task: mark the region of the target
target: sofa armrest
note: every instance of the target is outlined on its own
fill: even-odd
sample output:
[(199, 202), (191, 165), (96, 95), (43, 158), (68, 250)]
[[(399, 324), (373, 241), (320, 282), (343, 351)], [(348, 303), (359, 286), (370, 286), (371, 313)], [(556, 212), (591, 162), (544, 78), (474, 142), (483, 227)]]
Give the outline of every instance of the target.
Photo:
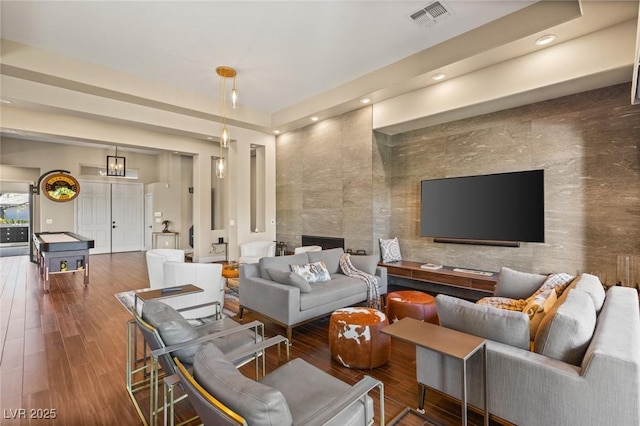
[(377, 266), (375, 275), (380, 278), (379, 279), (379, 291), (380, 295), (386, 294), (388, 291), (387, 289), (388, 285), (387, 268), (385, 267)]
[(292, 318), (292, 314), (300, 311), (300, 289), (293, 286), (277, 283), (273, 281), (261, 278), (252, 278), (240, 275), (239, 293), (240, 305), (284, 324), (289, 325)]

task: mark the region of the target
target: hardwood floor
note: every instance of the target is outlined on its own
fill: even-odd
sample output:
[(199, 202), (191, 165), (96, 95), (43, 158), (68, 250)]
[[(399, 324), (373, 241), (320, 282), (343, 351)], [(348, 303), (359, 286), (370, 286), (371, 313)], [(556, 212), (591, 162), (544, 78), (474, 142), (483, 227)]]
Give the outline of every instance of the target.
[[(115, 293), (148, 287), (148, 282), (144, 252), (91, 255), (90, 284), (85, 288), (80, 273), (52, 275), (50, 293), (43, 292), (35, 264), (30, 263), (27, 256), (7, 257), (0, 258), (0, 391), (1, 425), (55, 424), (72, 425), (135, 425), (142, 424), (125, 389), (126, 322), (132, 317), (114, 297)], [(416, 407), (418, 386), (415, 377), (415, 352), (413, 346), (393, 340), (391, 360), (382, 367), (371, 370), (347, 369), (332, 361), (329, 350), (327, 333), (328, 317), (307, 324), (294, 330), (291, 358), (300, 357), (348, 383), (356, 383), (365, 373), (383, 381), (385, 386), (385, 421), (390, 421), (407, 406)], [(438, 424), (460, 424), (459, 404), (437, 393), (429, 392), (427, 410), (429, 417)], [(409, 416), (399, 425), (425, 425), (431, 423)], [(267, 335), (283, 334), (285, 330), (265, 322)], [(277, 362), (274, 351), (269, 351), (267, 368), (275, 368)], [(482, 424), (482, 417), (471, 411), (471, 424)], [(245, 366), (242, 372), (251, 376), (254, 367)], [(56, 419), (37, 419), (48, 414)], [(377, 392), (373, 396), (378, 410)], [(253, 319), (249, 312), (244, 321)]]

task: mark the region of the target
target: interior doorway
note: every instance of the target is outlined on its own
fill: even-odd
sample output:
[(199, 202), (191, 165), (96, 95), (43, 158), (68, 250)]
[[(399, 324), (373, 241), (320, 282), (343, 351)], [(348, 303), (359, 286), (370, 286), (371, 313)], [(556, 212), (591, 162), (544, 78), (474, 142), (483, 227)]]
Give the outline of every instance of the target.
[(15, 183), (3, 182), (0, 191), (0, 257), (29, 255), (29, 236), (31, 231), (31, 227), (29, 185), (26, 183)]
[(80, 182), (82, 190), (77, 200), (77, 233), (94, 240), (95, 247), (91, 250), (91, 254), (139, 251), (143, 249), (143, 184), (133, 183)]

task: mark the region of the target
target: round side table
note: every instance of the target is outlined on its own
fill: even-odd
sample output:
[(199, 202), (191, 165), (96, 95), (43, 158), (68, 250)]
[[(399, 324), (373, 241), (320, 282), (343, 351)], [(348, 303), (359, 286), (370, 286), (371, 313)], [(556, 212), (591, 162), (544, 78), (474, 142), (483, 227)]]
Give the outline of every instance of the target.
[(361, 368), (370, 369), (378, 367), (384, 364), (389, 360), (391, 347), (389, 335), (381, 334), (380, 330), (389, 324), (385, 314), (373, 308), (355, 307), (339, 309), (333, 312), (330, 318), (329, 329), (329, 341), (331, 353), (334, 360), (349, 368)]
[(392, 292), (388, 293), (386, 299), (387, 303), (386, 308), (386, 312), (390, 322), (395, 322), (405, 317), (409, 317), (439, 325), (435, 302), (435, 298), (429, 294), (418, 291), (410, 290)]

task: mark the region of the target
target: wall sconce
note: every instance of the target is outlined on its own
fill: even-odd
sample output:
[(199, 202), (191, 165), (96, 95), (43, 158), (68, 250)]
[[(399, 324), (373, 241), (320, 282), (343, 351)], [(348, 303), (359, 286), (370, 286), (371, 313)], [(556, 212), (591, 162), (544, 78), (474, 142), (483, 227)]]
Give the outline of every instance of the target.
[(107, 159), (106, 172), (107, 176), (125, 177), (126, 173), (126, 158), (122, 156), (118, 156), (118, 148), (116, 148), (115, 156), (111, 156), (107, 155)]

